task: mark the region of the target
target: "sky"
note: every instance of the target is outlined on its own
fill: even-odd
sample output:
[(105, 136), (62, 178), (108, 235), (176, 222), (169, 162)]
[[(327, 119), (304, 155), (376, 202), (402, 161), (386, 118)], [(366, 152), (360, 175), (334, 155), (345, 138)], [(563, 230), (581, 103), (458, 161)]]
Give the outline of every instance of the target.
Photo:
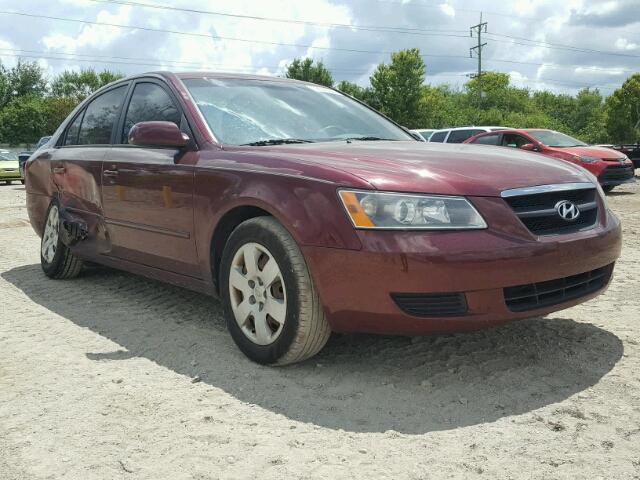
[(509, 73), (513, 84), (535, 90), (544, 89), (572, 94), (584, 87), (597, 87), (607, 96), (632, 73), (640, 71), (640, 0), (466, 0), (28, 0), (0, 0), (0, 59), (5, 66), (13, 66), (18, 59), (38, 62), (50, 77), (66, 69), (105, 68), (127, 74), (158, 70), (203, 70), (282, 75), (285, 68), (295, 57), (308, 57), (323, 61), (331, 70), (336, 80), (347, 80), (366, 86), (370, 75), (379, 63), (390, 61), (390, 52), (406, 48), (419, 48), (426, 64), (426, 82), (434, 85), (446, 83), (460, 89), (468, 79), (466, 75), (477, 70), (477, 58), (470, 58), (470, 49), (478, 40), (470, 36), (470, 26), (487, 21), (487, 32), (483, 34), (483, 69)]

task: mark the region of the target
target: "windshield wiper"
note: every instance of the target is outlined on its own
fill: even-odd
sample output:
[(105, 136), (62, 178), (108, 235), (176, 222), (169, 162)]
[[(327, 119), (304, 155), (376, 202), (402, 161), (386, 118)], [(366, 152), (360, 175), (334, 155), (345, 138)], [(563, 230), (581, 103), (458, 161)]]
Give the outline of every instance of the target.
[(290, 138), (284, 138), (280, 139), (273, 139), (261, 140), (249, 143), (243, 144), (241, 146), (266, 146), (290, 144), (315, 143), (311, 140), (300, 139)]
[(341, 141), (343, 140), (348, 142), (353, 141), (396, 141), (393, 139), (384, 138), (373, 136), (364, 136), (360, 137), (348, 137), (350, 138), (338, 139)]

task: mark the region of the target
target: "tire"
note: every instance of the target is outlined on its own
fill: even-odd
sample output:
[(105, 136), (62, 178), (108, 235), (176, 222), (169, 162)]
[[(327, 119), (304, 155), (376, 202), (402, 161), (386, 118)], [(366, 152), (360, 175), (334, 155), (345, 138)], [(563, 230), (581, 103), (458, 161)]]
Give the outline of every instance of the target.
[(606, 193), (608, 193), (612, 191), (615, 187), (616, 186), (610, 185), (605, 185), (607, 186), (602, 186), (603, 191)]
[(23, 179), (21, 180), (20, 180), (22, 185), (25, 185), (25, 180)]
[(48, 208), (42, 237), (40, 253), (42, 270), (49, 278), (56, 279), (67, 279), (77, 277), (83, 267), (83, 261), (72, 253), (68, 247), (62, 243), (59, 233), (60, 224), (58, 201), (53, 200)]
[(4, 182), (6, 186), (7, 185), (11, 185), (12, 181), (8, 180)]
[[(222, 300), (230, 333), (238, 347), (249, 359), (260, 364), (284, 365), (302, 361), (315, 355), (324, 347), (331, 333), (320, 299), (315, 289), (305, 261), (297, 244), (285, 228), (272, 217), (260, 217), (244, 221), (232, 232), (224, 249), (219, 273)], [(252, 257), (256, 262), (246, 260)]]

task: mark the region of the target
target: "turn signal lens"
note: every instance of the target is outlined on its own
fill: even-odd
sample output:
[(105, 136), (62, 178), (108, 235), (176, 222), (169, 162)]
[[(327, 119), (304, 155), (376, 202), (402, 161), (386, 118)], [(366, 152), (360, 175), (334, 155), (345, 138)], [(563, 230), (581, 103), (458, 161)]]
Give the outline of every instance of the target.
[(482, 229), (487, 227), (485, 221), (471, 203), (464, 197), (433, 195), (417, 195), (393, 193), (350, 190), (340, 190), (338, 194), (355, 228), (370, 229), (420, 229), (431, 230), (454, 229)]

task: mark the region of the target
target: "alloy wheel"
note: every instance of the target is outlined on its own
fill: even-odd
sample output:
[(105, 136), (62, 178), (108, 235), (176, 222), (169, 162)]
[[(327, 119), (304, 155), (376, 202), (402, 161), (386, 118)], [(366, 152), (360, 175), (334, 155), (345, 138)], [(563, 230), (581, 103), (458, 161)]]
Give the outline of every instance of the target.
[(52, 205), (49, 212), (42, 239), (41, 248), (41, 253), (44, 260), (48, 263), (52, 263), (54, 259), (58, 245), (59, 229), (59, 211), (57, 205)]
[(282, 332), (286, 317), (286, 291), (283, 277), (279, 266), (275, 259), (268, 249), (257, 243), (251, 242), (243, 244), (235, 253), (229, 273), (229, 292), (232, 310), (236, 321), (246, 336), (253, 342), (259, 345), (268, 345), (274, 342)]

